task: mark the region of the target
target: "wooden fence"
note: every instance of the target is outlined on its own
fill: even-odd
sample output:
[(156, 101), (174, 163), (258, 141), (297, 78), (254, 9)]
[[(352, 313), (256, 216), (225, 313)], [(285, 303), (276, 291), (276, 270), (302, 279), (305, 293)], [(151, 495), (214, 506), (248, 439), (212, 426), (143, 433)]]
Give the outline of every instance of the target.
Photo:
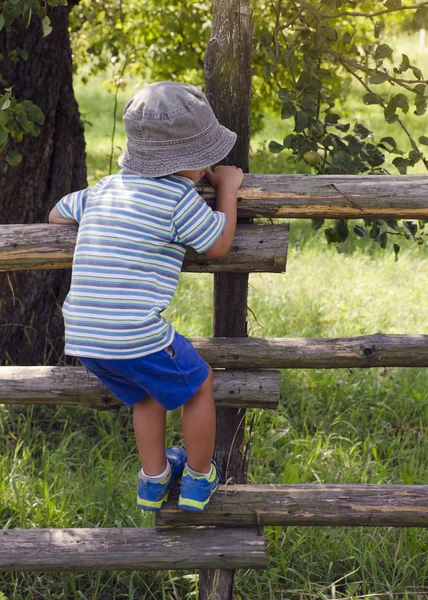
[[(156, 530), (97, 530), (4, 530), (0, 532), (0, 571), (43, 570), (147, 569), (267, 567), (262, 530), (265, 525), (299, 525), (427, 527), (428, 523), (428, 486), (386, 485), (226, 485), (222, 486), (205, 513), (197, 514), (177, 511), (174, 496), (159, 514)], [(396, 366), (428, 366), (428, 335), (375, 335), (350, 338), (319, 339), (307, 338), (225, 338), (193, 339), (194, 346), (216, 371), (214, 377), (215, 395), (218, 406), (276, 408), (279, 397), (279, 372), (271, 369), (290, 368), (330, 368)], [(274, 219), (295, 218), (403, 218), (428, 219), (428, 176), (351, 176), (245, 175), (238, 203), (238, 217)], [(82, 367), (0, 367), (0, 402), (22, 404), (37, 403), (82, 405), (98, 409), (115, 409), (119, 404), (103, 386)], [(276, 223), (239, 225), (231, 251), (224, 259), (212, 259), (190, 252), (186, 255), (185, 270), (193, 272), (284, 272), (286, 263), (289, 225)], [(0, 227), (0, 271), (64, 268), (71, 265), (76, 236), (76, 227), (42, 225), (5, 225)], [(210, 204), (213, 199), (213, 190), (204, 183), (199, 190)]]

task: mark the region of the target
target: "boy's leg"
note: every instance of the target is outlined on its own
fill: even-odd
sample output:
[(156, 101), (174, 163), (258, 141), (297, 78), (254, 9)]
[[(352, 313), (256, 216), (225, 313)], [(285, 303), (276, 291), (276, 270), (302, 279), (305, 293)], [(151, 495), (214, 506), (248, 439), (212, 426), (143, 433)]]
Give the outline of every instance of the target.
[(140, 459), (145, 474), (149, 476), (155, 476), (164, 472), (167, 467), (167, 460), (165, 454), (165, 442), (166, 410), (150, 396), (147, 396), (135, 404), (133, 412), (133, 419), (136, 441)]
[(212, 370), (210, 368), (208, 377), (196, 393), (183, 405), (182, 414), (182, 427), (184, 440), (186, 448), (188, 465), (193, 470), (200, 473), (209, 473), (211, 469), (211, 464), (214, 451), (216, 427), (216, 415), (212, 384)]
[(151, 397), (149, 395), (134, 405), (134, 428), (137, 445), (143, 469), (139, 474), (137, 504), (141, 509), (151, 511), (158, 511), (166, 501), (170, 490), (182, 475), (186, 460), (186, 454), (183, 448), (173, 446), (165, 451), (165, 436), (166, 410)]
[(219, 486), (220, 478), (216, 463), (212, 459), (214, 450), (216, 417), (212, 385), (212, 372), (210, 368), (208, 378), (195, 394), (183, 406), (183, 434), (187, 449), (188, 461), (183, 472), (178, 507), (185, 510), (196, 511), (202, 511), (206, 509), (212, 496)]

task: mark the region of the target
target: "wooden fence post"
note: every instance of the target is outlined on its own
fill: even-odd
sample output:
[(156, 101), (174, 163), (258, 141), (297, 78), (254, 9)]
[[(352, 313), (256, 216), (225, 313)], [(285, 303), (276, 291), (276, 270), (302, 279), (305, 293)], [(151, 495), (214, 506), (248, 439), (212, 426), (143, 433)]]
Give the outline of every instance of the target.
[[(220, 123), (237, 133), (238, 138), (234, 147), (224, 163), (235, 165), (248, 172), (249, 162), (251, 79), (251, 60), (252, 34), (250, 0), (213, 0), (213, 23), (211, 35), (205, 55), (205, 75), (207, 96)], [(246, 313), (247, 309), (248, 273), (243, 273), (214, 274), (213, 325), (213, 333), (215, 337), (241, 337), (247, 335)], [(217, 410), (217, 434), (215, 455), (224, 481), (230, 478), (237, 483), (245, 483), (247, 471), (245, 457), (241, 451), (245, 422), (245, 409), (222, 409)], [(200, 571), (199, 600), (228, 600), (232, 599), (234, 571), (229, 569), (213, 571), (208, 569)]]

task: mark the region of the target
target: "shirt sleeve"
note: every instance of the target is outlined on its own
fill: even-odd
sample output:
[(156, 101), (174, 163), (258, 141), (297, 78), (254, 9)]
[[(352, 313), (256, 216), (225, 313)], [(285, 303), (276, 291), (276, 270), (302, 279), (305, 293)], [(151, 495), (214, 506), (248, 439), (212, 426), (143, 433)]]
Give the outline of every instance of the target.
[(59, 200), (55, 207), (60, 216), (66, 219), (73, 219), (79, 223), (81, 221), (88, 199), (93, 193), (101, 190), (107, 182), (109, 178), (104, 178), (98, 181), (94, 187), (70, 193)]
[(69, 219), (73, 219), (79, 223), (80, 223), (91, 188), (70, 193), (59, 200), (55, 207), (58, 213), (62, 218)]
[(185, 193), (178, 203), (174, 211), (172, 219), (173, 229), (173, 241), (189, 246), (195, 249), (198, 253), (202, 253), (209, 249), (218, 239), (226, 226), (227, 214), (217, 211), (213, 211), (199, 195), (194, 187), (190, 187)]

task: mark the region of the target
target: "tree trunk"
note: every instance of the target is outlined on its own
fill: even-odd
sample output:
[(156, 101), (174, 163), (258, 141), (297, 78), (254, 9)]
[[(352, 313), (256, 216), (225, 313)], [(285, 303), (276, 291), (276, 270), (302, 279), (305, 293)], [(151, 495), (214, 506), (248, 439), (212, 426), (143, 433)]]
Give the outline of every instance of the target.
[[(237, 142), (228, 157), (222, 162), (240, 167), (248, 173), (249, 160), (251, 79), (251, 60), (252, 34), (250, 0), (214, 0), (213, 9), (213, 26), (205, 57), (205, 73), (207, 96), (220, 123), (237, 133)], [(219, 273), (214, 275), (214, 336), (247, 336), (246, 314), (247, 308), (248, 273)], [(241, 450), (244, 435), (245, 419), (245, 409), (222, 409), (217, 411), (217, 432), (215, 454), (224, 481), (230, 478), (237, 483), (244, 483), (246, 479), (246, 459)], [(228, 600), (232, 598), (234, 573), (233, 569), (219, 571), (207, 570), (201, 571), (199, 585), (200, 600)]]
[[(18, 22), (13, 24), (13, 31), (0, 31), (0, 52), (7, 57), (13, 49), (25, 49), (28, 54), (28, 61), (18, 60), (15, 65), (10, 59), (0, 62), (1, 75), (13, 85), (13, 92), (18, 97), (27, 96), (40, 107), (46, 117), (39, 137), (24, 136), (23, 141), (11, 147), (21, 152), (24, 158), (18, 167), (10, 167), (5, 160), (4, 153), (0, 155), (0, 186), (1, 192), (0, 223), (31, 223), (46, 222), (50, 210), (61, 197), (71, 191), (86, 188), (86, 173), (83, 128), (72, 87), (72, 64), (68, 30), (68, 7), (56, 7), (49, 10), (52, 27), (51, 34), (43, 38), (40, 19), (34, 16), (28, 29)], [(70, 271), (36, 271), (32, 273), (0, 274), (1, 323), (0, 364), (58, 364), (63, 358), (63, 327), (60, 307), (69, 288)], [(78, 1), (72, 0), (68, 6), (76, 5)]]

